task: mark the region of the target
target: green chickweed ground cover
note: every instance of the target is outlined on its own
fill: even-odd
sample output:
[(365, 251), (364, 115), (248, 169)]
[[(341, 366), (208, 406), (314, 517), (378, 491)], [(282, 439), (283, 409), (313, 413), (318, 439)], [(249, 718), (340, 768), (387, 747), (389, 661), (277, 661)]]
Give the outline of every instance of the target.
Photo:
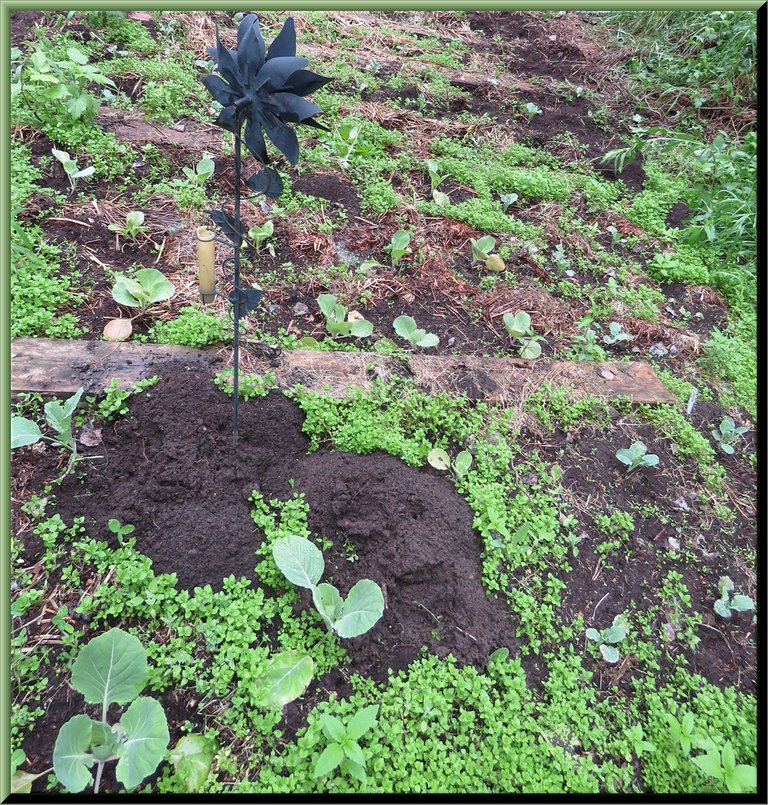
[[(223, 749), (215, 755), (211, 775), (200, 791), (396, 791), (621, 791), (634, 784), (660, 791), (719, 790), (724, 781), (703, 772), (696, 760), (702, 753), (670, 744), (667, 718), (693, 714), (696, 740), (724, 751), (728, 741), (741, 765), (754, 765), (755, 698), (720, 688), (691, 673), (684, 658), (654, 682), (666, 649), (654, 632), (654, 606), (686, 616), (686, 585), (659, 589), (659, 604), (626, 615), (630, 635), (620, 651), (641, 659), (644, 672), (631, 677), (632, 697), (613, 696), (596, 683), (581, 614), (564, 623), (560, 606), (564, 584), (555, 576), (572, 570), (567, 533), (573, 523), (561, 517), (562, 500), (549, 466), (526, 454), (507, 412), (457, 398), (426, 396), (404, 383), (341, 400), (299, 390), (292, 394), (304, 413), (310, 449), (331, 439), (337, 449), (365, 453), (382, 449), (420, 467), (433, 445), (467, 444), (474, 453), (472, 467), (453, 481), (474, 511), (484, 543), (483, 580), (487, 590), (508, 595), (522, 645), (520, 658), (496, 651), (483, 670), (427, 655), (384, 685), (352, 676), (353, 696), (319, 704), (291, 743), (280, 741), (281, 712), (262, 708), (257, 689), (274, 649), (310, 652), (317, 676), (344, 662), (344, 648), (309, 611), (295, 612), (296, 592), (275, 593), (286, 584), (272, 557), (271, 545), (287, 536), (314, 538), (307, 526), (308, 507), (300, 494), (283, 502), (252, 495), (253, 519), (266, 540), (253, 558), (263, 589), (254, 590), (246, 580), (226, 579), (222, 591), (177, 589), (174, 575), (154, 575), (150, 560), (136, 549), (135, 536), (122, 526), (117, 549), (84, 534), (78, 522), (69, 527), (45, 504), (30, 506), (49, 572), (58, 569), (64, 588), (58, 597), (78, 601), (70, 614), (96, 629), (117, 617), (141, 638), (149, 657), (147, 684), (156, 696), (178, 687), (197, 700), (206, 725), (203, 735), (216, 736)], [(378, 716), (359, 743), (366, 774), (314, 773), (329, 740), (322, 727), (325, 715), (345, 722), (370, 705), (378, 707)], [(23, 631), (15, 638), (14, 673), (26, 695), (14, 704), (13, 733), (16, 742), (31, 728), (46, 687), (39, 682), (26, 687), (51, 658), (43, 645), (22, 654)], [(14, 578), (25, 594), (16, 598), (16, 614), (29, 618), (46, 594), (46, 577), (33, 581), (18, 569)], [(541, 491), (509, 493), (510, 465), (546, 474)], [(59, 664), (77, 655), (83, 632), (61, 620), (62, 648), (57, 652)], [(541, 688), (529, 684), (521, 659), (533, 652), (544, 659), (549, 673)], [(158, 791), (183, 791), (187, 782), (171, 763), (160, 772)], [(615, 513), (601, 526), (608, 534), (633, 528), (632, 516)], [(578, 405), (566, 418), (587, 428), (593, 414)], [(475, 760), (470, 767), (460, 760), (469, 751)], [(533, 762), (545, 750), (549, 763)], [(216, 780), (219, 774), (230, 780), (223, 788)], [(214, 705), (223, 698), (229, 704), (222, 710)], [(243, 765), (242, 750), (252, 757)]]
[[(536, 134), (556, 110), (505, 85), (483, 87), (509, 120), (495, 120), (455, 74), (493, 74), (502, 83), (516, 51), (509, 36), (488, 36), (482, 64), (462, 34), (491, 24), (476, 15), (429, 17), (425, 36), (401, 30), (395, 19), (376, 18), (377, 43), (359, 20), (323, 12), (296, 14), (312, 62), (337, 81), (312, 95), (331, 131), (300, 130), (302, 167), (291, 174), (279, 163), (286, 190), (277, 202), (247, 210), (248, 227), (268, 235), (252, 257), (266, 300), (242, 329), (247, 338), (280, 347), (383, 352), (408, 361), (407, 338), (392, 325), (410, 316), (436, 351), (518, 357), (524, 344), (505, 333), (501, 317), (520, 314), (548, 358), (650, 360), (678, 403), (629, 407), (544, 383), (511, 409), (418, 391), (405, 380), (337, 400), (298, 387), (293, 393), (310, 446), (367, 455), (381, 450), (422, 469), (435, 449), (472, 460), (441, 471), (470, 508), (478, 537), (483, 589), (508, 607), (518, 651), (495, 651), (477, 668), (422, 651), (420, 658), (382, 683), (355, 674), (342, 639), (328, 630), (275, 564), (271, 546), (289, 536), (305, 537), (326, 553), (331, 541), (309, 531), (309, 507), (301, 495), (274, 501), (253, 490), (247, 502), (259, 540), (253, 558), (258, 585), (230, 576), (221, 588), (181, 589), (172, 574), (156, 574), (127, 521), (96, 535), (56, 514), (57, 483), (20, 498), (20, 534), (12, 540), (13, 767), (44, 774), (34, 785), (59, 791), (49, 757), (31, 765), (18, 753), (88, 641), (116, 624), (140, 640), (148, 658), (145, 692), (169, 712), (179, 705), (186, 744), (168, 745), (154, 780), (142, 775), (135, 790), (160, 793), (419, 792), (735, 792), (755, 789), (757, 704), (751, 691), (753, 646), (745, 625), (756, 613), (736, 610), (725, 622), (717, 582), (741, 568), (733, 597), (753, 595), (754, 548), (740, 538), (753, 510), (751, 489), (737, 478), (755, 466), (756, 379), (755, 134), (743, 123), (754, 103), (754, 14), (726, 12), (615, 14), (607, 19), (604, 43), (632, 41), (634, 57), (614, 71), (616, 80), (630, 83), (638, 108), (624, 109), (583, 77), (578, 86), (527, 73), (517, 76), (573, 104), (586, 98), (595, 132), (614, 114), (631, 126), (619, 146), (626, 165), (642, 152), (643, 187), (609, 177), (598, 157), (617, 145), (606, 135), (591, 154), (564, 120), (548, 140)], [(223, 306), (198, 305), (190, 236), (213, 199), (231, 197), (231, 137), (216, 143), (214, 172), (201, 177), (210, 107), (199, 81), (211, 68), (204, 48), (213, 44), (213, 21), (204, 15), (153, 13), (151, 21), (117, 11), (53, 15), (12, 52), (12, 336), (80, 337), (119, 313), (109, 292), (117, 274), (151, 267), (169, 276), (177, 291), (132, 340), (199, 347), (229, 344), (233, 328)], [(280, 651), (311, 657), (313, 681), (342, 671), (352, 692), (342, 699), (311, 686), (297, 728), (263, 700), (264, 681)], [(111, 234), (96, 240), (104, 200), (117, 203), (118, 226), (139, 208), (158, 250), (139, 249), (129, 271)], [(110, 387), (75, 417), (75, 429), (94, 416), (104, 424), (130, 412), (132, 393), (157, 393), (147, 380), (130, 391)], [(177, 132), (180, 145), (119, 138), (104, 122), (104, 111)], [(261, 405), (277, 384), (270, 372), (239, 379), (244, 404)], [(638, 442), (660, 461), (628, 472), (615, 453)], [(95, 171), (70, 188), (50, 148)], [(471, 258), (470, 243), (491, 236), (498, 274)], [(79, 219), (84, 238), (63, 239), (51, 218)], [(31, 394), (14, 413), (42, 422), (43, 404)], [(745, 431), (724, 450), (720, 425), (727, 416)], [(329, 198), (307, 192), (319, 178), (336, 181)], [(663, 125), (650, 125), (644, 100), (665, 110)], [(277, 34), (285, 15), (263, 14), (263, 30)], [(669, 223), (682, 201), (691, 212), (689, 222)], [(90, 748), (123, 751), (92, 733)], [(222, 372), (215, 385), (231, 395), (231, 376)], [(77, 465), (86, 495), (88, 464)], [(84, 38), (71, 20), (95, 33)], [(539, 17), (548, 32), (558, 21)]]

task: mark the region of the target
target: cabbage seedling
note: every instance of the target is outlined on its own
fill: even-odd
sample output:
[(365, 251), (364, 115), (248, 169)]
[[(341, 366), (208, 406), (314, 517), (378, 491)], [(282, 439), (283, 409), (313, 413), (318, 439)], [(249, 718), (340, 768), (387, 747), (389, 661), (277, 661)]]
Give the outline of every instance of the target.
[(534, 335), (531, 325), (531, 319), (529, 314), (523, 310), (513, 315), (509, 312), (503, 316), (503, 323), (509, 334), (520, 348), (519, 355), (522, 359), (531, 360), (538, 358), (541, 354), (541, 347), (539, 341), (544, 340), (543, 337)]
[(732, 417), (726, 416), (721, 422), (717, 430), (713, 429), (711, 432), (713, 437), (718, 444), (721, 450), (727, 454), (731, 455), (735, 452), (732, 444), (736, 439), (749, 431), (747, 427), (736, 427), (735, 422)]
[(148, 227), (144, 226), (145, 214), (140, 211), (132, 211), (127, 213), (123, 224), (109, 224), (108, 229), (118, 234), (128, 237), (135, 242), (137, 235), (149, 231)]
[(144, 268), (136, 271), (133, 278), (120, 274), (112, 290), (112, 297), (119, 304), (140, 309), (140, 315), (146, 313), (151, 306), (157, 303), (171, 298), (175, 291), (175, 287), (159, 270), (151, 268)]
[(628, 448), (619, 449), (616, 453), (616, 458), (627, 466), (627, 474), (641, 466), (650, 467), (658, 465), (659, 459), (656, 454), (649, 454), (647, 446), (641, 441), (636, 441)]
[(473, 458), (471, 453), (465, 450), (458, 453), (452, 462), (449, 455), (443, 448), (435, 448), (428, 453), (427, 458), (428, 463), (434, 468), (442, 471), (452, 469), (457, 477), (462, 478), (467, 474), (472, 464)]
[(353, 311), (348, 312), (347, 308), (337, 303), (336, 297), (331, 294), (320, 294), (317, 299), (321, 311), (325, 317), (327, 331), (335, 337), (348, 337), (363, 338), (371, 335), (373, 328), (372, 324)]
[(730, 618), (733, 611), (739, 612), (750, 611), (754, 609), (754, 602), (750, 597), (738, 594), (731, 596), (735, 586), (732, 580), (727, 575), (719, 579), (718, 583), (719, 599), (715, 601), (714, 610), (717, 614), (724, 618)]
[(368, 579), (363, 579), (354, 584), (345, 600), (333, 585), (319, 582), (324, 570), (324, 559), (321, 551), (308, 539), (296, 535), (277, 539), (271, 548), (274, 561), (287, 580), (296, 585), (311, 590), (314, 604), (330, 632), (334, 632), (342, 638), (356, 637), (370, 630), (383, 615), (384, 601), (381, 589), (377, 583)]
[(431, 186), (433, 192), (437, 189), (442, 182), (449, 178), (450, 174), (448, 173), (440, 175), (438, 163), (434, 160), (427, 158), (426, 163), (427, 170), (430, 178)]
[(252, 242), (257, 254), (261, 253), (262, 246), (266, 246), (267, 251), (274, 257), (275, 253), (274, 246), (266, 241), (274, 234), (274, 222), (271, 220), (267, 220), (260, 226), (254, 226), (248, 232), (248, 240)]
[(586, 629), (586, 637), (590, 640), (599, 643), (600, 651), (605, 661), (614, 664), (619, 660), (620, 656), (618, 651), (615, 647), (616, 644), (624, 640), (627, 635), (627, 631), (625, 619), (620, 613), (614, 619), (611, 627), (599, 631), (593, 628)]
[(58, 480), (63, 479), (73, 468), (75, 464), (84, 458), (78, 457), (76, 441), (72, 432), (72, 417), (84, 390), (82, 386), (68, 399), (63, 404), (55, 400), (48, 402), (44, 408), (47, 423), (54, 432), (54, 436), (44, 436), (37, 423), (32, 420), (21, 417), (11, 417), (11, 448), (15, 449), (21, 447), (34, 445), (41, 440), (49, 441), (61, 448), (69, 451), (70, 456), (66, 469)]
[(110, 320), (104, 329), (104, 336), (107, 340), (118, 341), (126, 341), (132, 333), (132, 320), (148, 313), (152, 305), (171, 298), (176, 290), (174, 286), (158, 269), (144, 268), (136, 271), (133, 278), (117, 273), (117, 280), (112, 290), (112, 297), (118, 304), (128, 307), (140, 309), (137, 314), (127, 319), (122, 318)]
[(409, 245), (411, 238), (410, 234), (404, 230), (400, 230), (395, 232), (388, 247), (391, 257), (391, 264), (395, 268), (404, 255), (411, 252)]
[(450, 205), (450, 199), (448, 195), (438, 190), (439, 185), (451, 175), (449, 173), (442, 175), (438, 172), (438, 165), (436, 161), (431, 159), (426, 159), (426, 166), (430, 177), (431, 187), (431, 193), (435, 203), (441, 206), (446, 206)]
[(183, 172), (190, 182), (197, 185), (204, 185), (207, 180), (212, 176), (215, 170), (215, 162), (207, 153), (196, 165), (194, 170), (188, 167), (183, 167)]
[[(96, 764), (94, 793), (98, 793), (105, 763), (117, 760), (115, 776), (128, 789), (134, 788), (155, 770), (164, 757), (169, 740), (167, 720), (161, 704), (154, 698), (139, 696), (148, 679), (147, 655), (138, 638), (118, 628), (114, 628), (92, 640), (81, 649), (72, 668), (72, 687), (84, 696), (86, 702), (101, 705), (101, 720), (97, 721), (84, 714), (74, 716), (61, 727), (53, 750), (53, 768), (58, 781), (71, 793), (79, 793), (93, 781), (91, 769)], [(111, 704), (130, 704), (116, 725), (109, 724), (106, 717)]]
[(527, 102), (525, 108), (526, 114), (528, 117), (529, 123), (538, 115), (542, 115), (543, 111), (536, 104), (532, 102)]
[(415, 320), (411, 317), (406, 315), (402, 315), (393, 320), (393, 326), (397, 334), (409, 342), (412, 346), (416, 346), (426, 348), (437, 346), (439, 342), (438, 336), (417, 327)]
[(173, 766), (177, 776), (183, 780), (187, 793), (197, 793), (208, 776), (214, 759), (220, 748), (219, 741), (215, 737), (192, 733), (182, 737), (168, 754), (168, 760)]
[(611, 322), (609, 325), (609, 334), (603, 335), (602, 340), (605, 344), (612, 345), (619, 342), (633, 340), (634, 336), (624, 332), (621, 324), (617, 322)]
[(490, 236), (484, 236), (476, 240), (470, 237), (472, 260), (474, 262), (483, 262), (487, 261), (496, 244), (495, 237)]
[(566, 256), (562, 243), (558, 243), (552, 255), (553, 260), (558, 269), (565, 270), (569, 268), (570, 264), (570, 260)]
[(87, 177), (91, 175), (95, 172), (95, 167), (91, 166), (81, 169), (79, 169), (76, 161), (70, 157), (68, 152), (52, 148), (51, 150), (54, 157), (61, 163), (69, 181), (72, 193), (75, 192), (78, 179)]
[(597, 342), (597, 332), (587, 325), (582, 334), (575, 335), (573, 338), (573, 353), (576, 360), (585, 361), (601, 361), (605, 359), (606, 355), (605, 351)]
[(507, 209), (517, 201), (519, 197), (517, 193), (501, 194), (500, 199), (506, 213)]

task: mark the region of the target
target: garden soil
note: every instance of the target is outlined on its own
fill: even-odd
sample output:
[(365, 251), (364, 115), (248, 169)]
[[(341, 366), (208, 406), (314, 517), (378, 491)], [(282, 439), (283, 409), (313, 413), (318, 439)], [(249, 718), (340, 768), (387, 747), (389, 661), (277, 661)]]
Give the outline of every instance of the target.
[[(482, 666), (493, 649), (502, 646), (517, 649), (506, 603), (487, 596), (481, 581), (481, 537), (472, 529), (473, 515), (448, 478), (410, 467), (394, 457), (380, 452), (365, 456), (322, 449), (307, 455), (308, 440), (302, 433), (303, 415), (297, 405), (279, 393), (241, 403), (238, 448), (232, 449), (232, 401), (215, 387), (210, 373), (171, 363), (158, 385), (131, 400), (131, 414), (103, 431), (103, 444), (91, 451), (105, 457), (88, 463), (85, 486), (73, 476), (66, 479), (58, 496), (60, 514), (66, 519), (84, 515), (87, 532), (115, 542), (106, 525), (110, 517), (136, 526), (137, 548), (150, 557), (156, 573), (176, 573), (179, 585), (190, 589), (208, 584), (218, 590), (227, 576), (255, 578), (256, 550), (265, 538), (251, 520), (249, 498), (256, 489), (268, 499), (289, 499), (294, 492), (303, 493), (310, 508), (309, 526), (313, 534), (331, 539), (335, 546), (327, 552), (324, 580), (332, 581), (344, 595), (360, 578), (371, 578), (381, 585), (387, 602), (384, 617), (366, 637), (344, 641), (350, 657), (350, 670), (382, 680), (417, 657), (422, 645), (441, 657), (451, 653), (461, 662)], [(312, 607), (308, 591), (296, 609)]]

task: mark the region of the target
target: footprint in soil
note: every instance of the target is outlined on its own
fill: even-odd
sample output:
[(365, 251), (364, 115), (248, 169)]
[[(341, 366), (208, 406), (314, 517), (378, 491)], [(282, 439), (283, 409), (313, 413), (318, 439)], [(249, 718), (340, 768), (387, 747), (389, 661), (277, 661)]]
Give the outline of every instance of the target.
[(370, 633), (344, 642), (354, 671), (380, 679), (412, 662), (424, 646), (441, 657), (451, 653), (460, 662), (483, 666), (492, 650), (505, 645), (516, 653), (517, 646), (508, 605), (487, 595), (481, 583), (481, 537), (472, 529), (473, 513), (448, 480), (411, 467), (384, 452), (365, 456), (323, 450), (307, 455), (308, 439), (302, 434), (303, 414), (295, 404), (279, 393), (241, 404), (238, 450), (233, 452), (231, 437), (231, 402), (214, 386), (210, 373), (170, 365), (151, 395), (140, 395), (131, 402), (131, 415), (104, 432), (103, 459), (89, 463), (84, 488), (74, 477), (64, 480), (59, 498), (59, 512), (65, 519), (83, 515), (88, 533), (108, 538), (107, 520), (112, 517), (136, 526), (137, 547), (152, 559), (155, 573), (176, 573), (179, 585), (190, 589), (207, 584), (218, 590), (227, 576), (254, 578), (255, 550), (264, 538), (252, 522), (247, 497), (256, 488), (267, 498), (288, 499), (294, 491), (306, 495), (311, 532), (333, 540), (333, 548), (326, 552), (325, 580), (332, 581), (344, 595), (361, 577), (375, 580), (385, 592), (385, 614)]

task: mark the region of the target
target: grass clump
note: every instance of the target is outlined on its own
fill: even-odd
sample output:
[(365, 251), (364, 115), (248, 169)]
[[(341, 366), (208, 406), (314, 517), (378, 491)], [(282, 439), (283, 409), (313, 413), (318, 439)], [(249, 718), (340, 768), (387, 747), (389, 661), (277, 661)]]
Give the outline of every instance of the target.
[(381, 215), (392, 210), (399, 208), (401, 200), (389, 181), (376, 179), (366, 183), (361, 186), (361, 201), (363, 208), (372, 212), (377, 215)]
[(87, 14), (88, 24), (100, 31), (101, 38), (109, 42), (142, 54), (150, 54), (159, 47), (147, 29), (141, 22), (128, 18), (124, 11), (98, 11)]
[(565, 431), (587, 425), (592, 425), (599, 428), (607, 426), (610, 422), (610, 408), (606, 402), (592, 396), (576, 397), (573, 390), (563, 387), (555, 388), (546, 382), (526, 398), (524, 404), (525, 410), (534, 415), (549, 430), (559, 428)]
[(688, 457), (694, 458), (707, 487), (714, 492), (721, 491), (726, 471), (718, 462), (713, 448), (710, 443), (685, 417), (684, 413), (673, 405), (638, 405), (639, 414), (656, 429), (657, 433), (673, 441), (677, 446), (678, 455), (683, 458)]
[(79, 276), (74, 270), (67, 274), (61, 272), (62, 254), (58, 247), (44, 241), (42, 233), (38, 227), (24, 225), (14, 218), (11, 224), (11, 271), (10, 280), (11, 302), (11, 337), (40, 336), (55, 338), (78, 338), (86, 329), (80, 325), (78, 317), (66, 310), (78, 305), (84, 295), (74, 290)]
[(632, 77), (663, 103), (686, 109), (679, 99), (683, 95), (695, 109), (726, 105), (734, 109), (754, 105), (756, 86), (756, 50), (757, 28), (756, 11), (654, 11), (641, 13), (623, 11), (613, 13), (604, 21), (622, 41), (639, 45), (633, 52), (639, 55), (630, 59), (627, 66)]
[(711, 338), (703, 344), (703, 355), (699, 363), (705, 373), (720, 390), (720, 401), (725, 407), (736, 405), (745, 408), (752, 417), (756, 417), (757, 367), (755, 359), (756, 345), (754, 331), (755, 320), (753, 312), (751, 317), (737, 322), (732, 328), (732, 335), (716, 329), (711, 333)]
[(147, 335), (148, 340), (157, 343), (175, 344), (201, 348), (210, 345), (229, 341), (232, 337), (232, 329), (231, 322), (217, 314), (202, 309), (195, 303), (189, 306), (179, 309), (177, 316), (169, 321), (158, 321), (153, 324)]

